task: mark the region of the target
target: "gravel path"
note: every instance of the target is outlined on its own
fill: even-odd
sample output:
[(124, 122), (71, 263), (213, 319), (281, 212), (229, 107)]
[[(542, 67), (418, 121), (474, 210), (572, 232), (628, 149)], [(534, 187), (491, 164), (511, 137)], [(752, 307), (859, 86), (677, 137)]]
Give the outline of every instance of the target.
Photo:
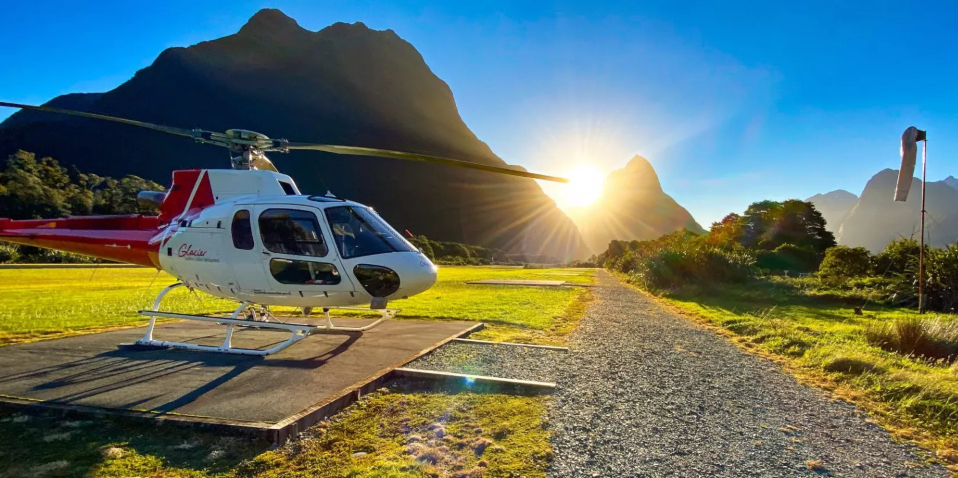
[(866, 416), (853, 405), (829, 399), (823, 392), (801, 385), (770, 361), (747, 354), (716, 334), (666, 311), (601, 270), (595, 297), (572, 340), (573, 353), (558, 358), (557, 389), (550, 414), (555, 457), (550, 477), (699, 476), (948, 476), (941, 467), (917, 467), (923, 460), (917, 447), (895, 443), (883, 429), (866, 421)]
[(455, 342), (451, 342), (430, 353), (404, 366), (410, 368), (489, 376), (504, 378), (549, 382), (555, 382), (556, 378), (555, 364), (563, 359), (569, 353), (549, 349)]

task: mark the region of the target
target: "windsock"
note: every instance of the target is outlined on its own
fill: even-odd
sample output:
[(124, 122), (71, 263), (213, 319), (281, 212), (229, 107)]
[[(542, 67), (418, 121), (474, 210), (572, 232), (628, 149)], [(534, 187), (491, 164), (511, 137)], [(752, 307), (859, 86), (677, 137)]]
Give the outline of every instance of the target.
[(894, 200), (902, 202), (906, 201), (913, 179), (917, 155), (917, 141), (923, 141), (925, 138), (925, 131), (919, 130), (916, 127), (912, 126), (905, 130), (901, 138), (901, 146), (900, 153), (902, 157)]

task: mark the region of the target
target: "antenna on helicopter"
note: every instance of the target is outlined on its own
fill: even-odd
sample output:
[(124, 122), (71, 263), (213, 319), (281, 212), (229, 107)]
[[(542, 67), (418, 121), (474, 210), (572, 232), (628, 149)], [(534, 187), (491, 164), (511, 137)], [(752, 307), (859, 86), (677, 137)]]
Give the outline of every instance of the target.
[(277, 167), (265, 156), (267, 152), (287, 153), (291, 150), (305, 150), (320, 151), (335, 154), (386, 158), (446, 165), (520, 177), (565, 183), (570, 181), (565, 178), (527, 172), (522, 170), (430, 155), (374, 148), (299, 142), (291, 142), (285, 139), (272, 139), (265, 135), (253, 131), (238, 129), (230, 129), (223, 133), (197, 129), (184, 129), (100, 114), (43, 106), (39, 106), (5, 102), (0, 102), (0, 106), (55, 113), (91, 118), (146, 128), (193, 139), (197, 143), (214, 145), (228, 148), (231, 153), (231, 168), (241, 170), (266, 170), (278, 172)]

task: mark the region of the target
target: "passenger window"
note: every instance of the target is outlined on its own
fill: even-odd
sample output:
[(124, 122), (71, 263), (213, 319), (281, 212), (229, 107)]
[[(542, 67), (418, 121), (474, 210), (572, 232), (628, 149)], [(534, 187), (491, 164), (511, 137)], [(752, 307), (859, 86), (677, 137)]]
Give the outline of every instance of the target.
[(254, 240), (251, 227), (250, 212), (247, 210), (240, 210), (235, 213), (232, 221), (231, 232), (233, 244), (235, 248), (243, 250), (252, 250), (254, 247)]
[(328, 250), (323, 238), (317, 217), (312, 212), (290, 209), (270, 209), (263, 212), (259, 217), (259, 226), (264, 246), (268, 251), (277, 253), (306, 256), (321, 257), (325, 256)]
[(301, 260), (277, 259), (270, 260), (270, 274), (279, 282), (285, 284), (310, 285), (335, 285), (341, 283), (341, 278), (336, 267), (332, 264), (315, 262)]

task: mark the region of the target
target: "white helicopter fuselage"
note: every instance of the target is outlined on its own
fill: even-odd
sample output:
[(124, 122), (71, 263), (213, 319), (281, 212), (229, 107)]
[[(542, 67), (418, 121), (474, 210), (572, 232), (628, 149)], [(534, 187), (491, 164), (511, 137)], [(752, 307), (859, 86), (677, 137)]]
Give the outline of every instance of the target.
[[(256, 304), (301, 307), (336, 307), (368, 304), (375, 299), (388, 300), (409, 297), (429, 289), (436, 281), (437, 267), (367, 206), (333, 197), (301, 195), (289, 176), (270, 171), (203, 170), (196, 180), (183, 213), (160, 239), (158, 262), (160, 267), (190, 287), (218, 297)], [(196, 198), (203, 194), (202, 187), (210, 190), (214, 204), (196, 209)]]

